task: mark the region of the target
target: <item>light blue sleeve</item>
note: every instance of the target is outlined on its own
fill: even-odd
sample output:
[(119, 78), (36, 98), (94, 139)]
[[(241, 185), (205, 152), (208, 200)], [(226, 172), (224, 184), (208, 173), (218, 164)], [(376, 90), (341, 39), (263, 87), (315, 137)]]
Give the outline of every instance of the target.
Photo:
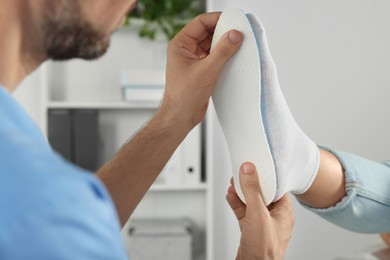
[(23, 260), (27, 259), (38, 260), (118, 260), (127, 259), (120, 233), (119, 221), (111, 199), (103, 184), (94, 175), (67, 162), (52, 150), (36, 126), (23, 110), (6, 91), (0, 87), (0, 260)]
[(331, 207), (322, 209), (320, 208), (312, 208), (306, 205), (304, 207), (317, 214), (323, 218), (341, 227), (355, 232), (364, 233), (375, 233), (390, 232), (390, 170), (389, 163), (379, 163), (345, 152), (329, 149), (322, 147), (335, 155), (342, 164), (345, 171), (346, 185), (346, 190), (347, 196), (342, 199), (343, 200)]
[(0, 259), (73, 259), (98, 260), (127, 259), (120, 233), (118, 222), (110, 201), (105, 196), (101, 184), (96, 180), (84, 181), (80, 182), (65, 178), (58, 178), (62, 181), (49, 186), (43, 186), (36, 196), (32, 197), (29, 201), (22, 202), (17, 199), (12, 201), (20, 205), (10, 205), (9, 215), (2, 214), (0, 233)]
[(46, 187), (42, 186), (41, 190), (37, 192), (37, 196), (32, 196), (24, 202), (14, 198), (13, 202), (19, 205), (9, 205), (9, 214), (0, 214), (2, 226), (0, 233), (0, 259), (103, 259), (127, 259), (120, 235), (120, 230), (117, 218), (110, 203), (102, 192), (101, 187), (96, 181), (82, 182), (61, 178), (61, 183)]
[(51, 151), (49, 147), (22, 135), (15, 129), (12, 134), (8, 134), (6, 138), (0, 138), (0, 260), (37, 259), (41, 260), (50, 259), (73, 259), (98, 260), (127, 259), (120, 233), (119, 221), (111, 199), (103, 184), (94, 175), (68, 163), (58, 155)]

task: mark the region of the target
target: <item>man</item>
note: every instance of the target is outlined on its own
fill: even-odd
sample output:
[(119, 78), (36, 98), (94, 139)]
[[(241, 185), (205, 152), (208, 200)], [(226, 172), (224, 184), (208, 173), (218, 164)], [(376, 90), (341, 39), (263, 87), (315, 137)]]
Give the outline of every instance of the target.
[[(230, 31), (222, 39), (213, 52), (209, 52), (212, 35), (220, 14), (216, 13), (201, 15), (193, 21), (169, 44), (168, 53), (166, 91), (161, 107), (151, 121), (131, 140), (120, 150), (116, 156), (93, 176), (65, 161), (50, 149), (43, 136), (10, 94), (24, 78), (46, 60), (65, 60), (75, 58), (91, 60), (102, 56), (109, 46), (110, 36), (122, 23), (125, 16), (135, 5), (135, 0), (1, 0), (0, 8), (0, 105), (0, 259), (126, 259), (125, 252), (120, 236), (118, 217), (122, 225), (127, 221), (174, 151), (193, 127), (201, 121), (206, 111), (211, 93), (218, 75), (225, 62), (238, 50), (243, 39), (239, 31)], [(267, 209), (261, 199), (259, 181), (252, 164), (248, 163), (242, 166), (241, 182), (248, 205), (241, 204), (231, 186), (227, 197), (240, 223), (242, 236), (238, 259), (259, 259), (282, 258), (293, 226), (291, 205), (286, 197)]]

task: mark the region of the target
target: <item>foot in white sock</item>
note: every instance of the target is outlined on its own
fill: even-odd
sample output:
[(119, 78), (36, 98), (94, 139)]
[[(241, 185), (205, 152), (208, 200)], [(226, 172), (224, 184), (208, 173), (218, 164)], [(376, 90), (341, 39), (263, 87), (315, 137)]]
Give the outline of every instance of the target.
[(276, 67), (270, 53), (264, 29), (261, 23), (255, 15), (247, 14), (248, 18), (252, 26), (253, 31), (257, 40), (260, 53), (262, 82), (261, 105), (261, 111), (263, 118), (263, 123), (274, 161), (277, 178), (277, 188), (275, 197), (275, 201), (281, 198), (285, 193), (290, 192), (297, 194), (303, 193), (310, 187), (316, 176), (319, 165), (319, 151), (315, 143), (309, 139), (297, 124), (292, 115), (289, 109), (279, 85)]
[[(233, 167), (233, 174), (238, 173), (239, 163), (246, 161), (254, 162), (259, 171), (264, 200), (266, 204), (277, 200), (288, 192), (303, 193), (310, 187), (317, 173), (319, 164), (319, 152), (317, 147), (302, 131), (296, 123), (286, 103), (278, 83), (276, 68), (269, 51), (264, 30), (261, 24), (254, 15), (246, 15), (249, 21), (253, 31), (243, 35), (245, 39), (240, 51), (227, 64), (216, 87), (213, 97), (218, 117), (225, 134), (228, 145)], [(217, 42), (224, 32), (231, 29), (247, 29), (241, 24), (235, 27), (234, 23), (240, 21), (237, 16), (244, 15), (242, 11), (230, 8), (221, 17), (213, 41)], [(257, 58), (261, 68), (255, 72), (252, 60)], [(258, 48), (244, 42), (252, 40), (255, 35)], [(249, 84), (247, 78), (253, 79), (257, 77), (259, 81), (257, 84)], [(253, 52), (249, 59), (243, 61), (243, 53)], [(242, 201), (241, 190), (235, 179), (235, 187)], [(259, 160), (251, 158), (247, 154), (263, 157)], [(255, 103), (258, 107), (248, 106), (248, 103)], [(272, 154), (272, 158), (268, 158), (267, 150)], [(253, 132), (250, 126), (256, 127), (257, 131)], [(243, 150), (247, 149), (251, 151), (246, 154)], [(275, 167), (271, 171), (270, 166)]]

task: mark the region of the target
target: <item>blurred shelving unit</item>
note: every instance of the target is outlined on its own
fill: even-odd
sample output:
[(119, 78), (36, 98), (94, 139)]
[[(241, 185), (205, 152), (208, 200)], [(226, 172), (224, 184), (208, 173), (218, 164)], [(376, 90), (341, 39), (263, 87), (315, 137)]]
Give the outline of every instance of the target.
[[(154, 114), (159, 109), (160, 101), (146, 102), (129, 102), (123, 101), (120, 79), (120, 72), (124, 69), (158, 69), (165, 70), (167, 42), (161, 41), (152, 41), (138, 38), (136, 28), (128, 28), (118, 31), (113, 35), (111, 45), (107, 54), (98, 60), (93, 62), (78, 60), (66, 62), (48, 62), (40, 68), (40, 74), (42, 85), (41, 129), (48, 135), (48, 111), (58, 109), (72, 110), (93, 109), (99, 111), (99, 127), (101, 147), (99, 162), (103, 164), (109, 160), (133, 134), (137, 132)], [(207, 136), (209, 115), (206, 119), (201, 136), (202, 142), (202, 171), (206, 179), (197, 184), (187, 185), (168, 185), (157, 183), (153, 185), (133, 214), (134, 218), (190, 218), (198, 231), (194, 241), (194, 260), (213, 260), (213, 249), (214, 245), (213, 230), (214, 223), (213, 213), (212, 184), (210, 168), (208, 160), (209, 156), (205, 151), (210, 148), (207, 142)], [(122, 235), (126, 235), (127, 230), (125, 225)]]

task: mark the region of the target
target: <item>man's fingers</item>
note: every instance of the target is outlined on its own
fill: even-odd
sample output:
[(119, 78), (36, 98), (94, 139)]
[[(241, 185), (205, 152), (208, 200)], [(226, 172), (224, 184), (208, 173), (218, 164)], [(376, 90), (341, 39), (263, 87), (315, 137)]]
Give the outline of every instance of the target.
[(216, 76), (227, 61), (239, 48), (243, 39), (242, 33), (236, 30), (232, 30), (226, 33), (219, 41), (213, 50), (209, 53), (208, 53), (211, 46), (211, 42), (213, 34), (221, 13), (216, 12), (214, 13), (209, 13), (197, 16), (197, 17), (183, 28), (170, 43), (169, 48), (179, 49), (186, 57), (195, 60), (204, 59), (203, 65), (211, 75)]
[(209, 53), (210, 47), (211, 49), (212, 38), (209, 37), (207, 38), (201, 42), (200, 41), (199, 45), (206, 53)]
[(280, 223), (283, 223), (283, 225), (287, 225), (288, 228), (294, 226), (295, 220), (293, 208), (291, 201), (288, 195), (286, 194), (278, 201), (272, 204), (272, 205), (269, 209), (270, 215), (271, 213), (272, 218)]
[(177, 37), (181, 37), (183, 36), (188, 37), (196, 41), (197, 42), (201, 42), (205, 40), (209, 35), (213, 33), (218, 21), (221, 14), (220, 12), (212, 12), (214, 13), (209, 13), (203, 14), (198, 16), (183, 28), (183, 30), (179, 33)]
[(231, 185), (228, 190), (228, 192), (226, 196), (226, 199), (228, 203), (232, 209), (238, 221), (239, 220), (240, 222), (241, 219), (245, 217), (246, 208), (245, 204), (241, 201), (235, 192), (234, 188)]
[(234, 188), (234, 181), (233, 177), (231, 177), (230, 182), (230, 183)]
[(221, 14), (220, 12), (215, 12), (213, 13), (209, 13), (203, 14), (198, 16), (185, 26), (175, 37), (170, 43), (168, 49), (175, 48), (173, 49), (178, 49), (183, 53), (185, 57), (192, 59), (197, 60), (205, 58), (208, 54), (211, 45), (211, 41), (213, 33), (219, 18)]
[(236, 260), (240, 260), (241, 258), (241, 252), (240, 254), (241, 248), (239, 247), (237, 251)]
[(381, 233), (380, 235), (383, 241), (390, 247), (390, 233)]
[(293, 212), (293, 209), (291, 201), (288, 195), (286, 193), (281, 199), (274, 203), (272, 205), (269, 209), (270, 213), (274, 215), (277, 214), (281, 213), (282, 214), (289, 213)]
[(207, 58), (207, 64), (210, 69), (213, 70), (213, 73), (219, 73), (219, 72), (227, 61), (237, 52), (240, 47), (243, 40), (243, 34), (237, 30), (232, 30), (223, 35), (217, 44), (214, 49), (211, 50), (210, 54)]
[(247, 162), (241, 165), (240, 172), (240, 182), (241, 188), (245, 197), (246, 203), (247, 208), (253, 210), (259, 210), (262, 212), (269, 212), (265, 205), (262, 199), (261, 193), (261, 189), (259, 180), (257, 172), (255, 166), (251, 163)]

